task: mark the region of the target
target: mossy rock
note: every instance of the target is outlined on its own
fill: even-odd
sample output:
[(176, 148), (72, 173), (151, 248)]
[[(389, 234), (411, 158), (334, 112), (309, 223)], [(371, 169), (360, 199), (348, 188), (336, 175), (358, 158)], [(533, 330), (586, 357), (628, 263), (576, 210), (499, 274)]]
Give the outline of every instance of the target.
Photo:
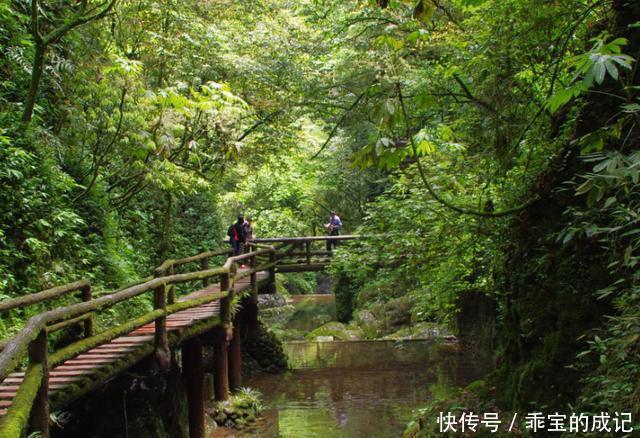
[(467, 385), (464, 390), (470, 392), (477, 394), (480, 399), (486, 400), (491, 399), (492, 395), (492, 390), (487, 383), (487, 381), (480, 379), (481, 380), (476, 380)]
[(357, 312), (355, 316), (355, 322), (362, 330), (366, 339), (375, 339), (379, 337), (382, 331), (383, 327), (378, 318), (369, 310), (364, 309)]
[(411, 323), (411, 301), (409, 296), (404, 296), (390, 300), (384, 305), (385, 310), (385, 317), (387, 328), (391, 330), (396, 327), (400, 327)]
[(280, 341), (273, 333), (267, 330), (261, 322), (257, 331), (251, 333), (244, 342), (242, 351), (244, 356), (248, 356), (247, 360), (243, 359), (244, 364), (251, 362), (249, 359), (259, 366), (260, 370), (275, 373), (285, 371), (287, 367), (286, 357)]
[(421, 322), (417, 324), (405, 327), (387, 336), (383, 337), (383, 339), (401, 340), (420, 339), (429, 339), (440, 338), (448, 335), (448, 331), (435, 323), (429, 322)]
[(403, 433), (403, 438), (413, 438), (413, 437), (417, 436), (421, 429), (420, 426), (419, 422), (416, 420), (411, 420), (407, 425)]
[(217, 424), (223, 426), (238, 429), (243, 429), (254, 420), (262, 409), (262, 405), (260, 399), (260, 393), (254, 390), (246, 388), (242, 388), (239, 392), (233, 395), (226, 401), (214, 403), (213, 411), (209, 413), (209, 416), (214, 419)]
[(306, 340), (314, 340), (320, 336), (331, 336), (337, 340), (358, 340), (364, 337), (363, 331), (358, 326), (348, 326), (342, 323), (333, 321), (322, 325), (305, 336)]

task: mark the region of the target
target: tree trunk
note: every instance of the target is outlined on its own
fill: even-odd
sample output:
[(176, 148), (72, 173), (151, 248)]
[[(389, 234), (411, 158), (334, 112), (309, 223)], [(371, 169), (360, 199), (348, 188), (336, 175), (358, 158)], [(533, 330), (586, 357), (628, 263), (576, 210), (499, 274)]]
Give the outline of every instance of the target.
[(45, 53), (47, 47), (40, 43), (36, 43), (30, 85), (23, 113), (22, 120), (27, 126), (30, 123), (35, 105), (42, 75), (44, 67)]
[(173, 198), (171, 192), (166, 192), (165, 196), (166, 200), (165, 211), (164, 211), (162, 228), (161, 235), (161, 241), (159, 250), (160, 254), (160, 259), (165, 260), (168, 256), (171, 249), (171, 226), (173, 203)]

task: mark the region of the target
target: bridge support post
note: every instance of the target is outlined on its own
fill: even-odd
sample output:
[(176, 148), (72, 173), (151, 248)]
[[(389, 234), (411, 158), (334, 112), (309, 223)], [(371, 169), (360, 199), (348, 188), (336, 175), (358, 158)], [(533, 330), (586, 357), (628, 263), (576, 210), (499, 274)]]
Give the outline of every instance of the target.
[(229, 385), (227, 339), (227, 332), (226, 327), (218, 327), (213, 330), (213, 336), (214, 340), (213, 345), (214, 386), (215, 400), (218, 401), (223, 401), (228, 399), (229, 391)]
[(200, 340), (196, 338), (185, 342), (182, 347), (182, 361), (184, 376), (186, 381), (188, 404), (189, 428), (189, 438), (204, 438), (205, 434), (204, 385), (203, 348)]
[(43, 374), (41, 383), (31, 409), (30, 426), (30, 431), (40, 431), (42, 438), (49, 438), (49, 416), (48, 393), (48, 382), (49, 378), (48, 359), (48, 340), (46, 330), (41, 330), (35, 340), (30, 343), (29, 350), (29, 363), (34, 365), (40, 363), (43, 367)]
[(242, 386), (242, 376), (241, 353), (241, 319), (240, 315), (236, 315), (233, 325), (233, 336), (228, 348), (229, 374), (229, 383), (230, 387), (233, 392), (237, 391)]

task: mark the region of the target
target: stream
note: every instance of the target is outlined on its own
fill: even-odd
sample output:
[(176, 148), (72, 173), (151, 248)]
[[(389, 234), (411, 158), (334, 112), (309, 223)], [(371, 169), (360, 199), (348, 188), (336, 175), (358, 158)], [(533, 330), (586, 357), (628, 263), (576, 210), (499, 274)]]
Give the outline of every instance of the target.
[[(486, 369), (477, 364), (460, 344), (431, 340), (404, 340), (306, 341), (296, 340), (283, 343), (291, 370), (283, 374), (260, 373), (246, 378), (242, 385), (258, 389), (261, 393), (265, 408), (261, 417), (249, 430), (236, 432), (217, 430), (212, 436), (313, 437), (386, 437), (401, 436), (406, 424), (414, 417), (414, 413), (434, 397), (446, 397), (454, 388), (465, 386), (472, 381), (482, 377)], [(310, 298), (294, 299), (294, 313), (286, 324), (298, 330), (305, 325), (296, 317), (298, 305), (303, 305), (302, 315), (327, 315), (334, 304), (332, 300), (322, 297), (317, 300)], [(315, 305), (317, 312), (309, 312)]]

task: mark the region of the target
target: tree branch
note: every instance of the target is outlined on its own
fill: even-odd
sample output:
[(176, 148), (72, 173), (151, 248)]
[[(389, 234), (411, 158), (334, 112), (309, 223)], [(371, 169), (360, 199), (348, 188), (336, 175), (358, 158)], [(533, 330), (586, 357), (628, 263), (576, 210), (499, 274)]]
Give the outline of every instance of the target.
[(493, 113), (497, 113), (496, 109), (494, 108), (487, 102), (474, 96), (466, 85), (457, 74), (452, 75), (456, 81), (462, 88), (466, 97), (474, 103), (488, 110)]
[(458, 206), (449, 202), (439, 195), (433, 188), (427, 178), (422, 165), (418, 156), (417, 149), (413, 135), (411, 135), (411, 130), (409, 124), (408, 114), (405, 106), (400, 83), (396, 83), (396, 88), (405, 123), (405, 134), (409, 139), (413, 152), (416, 157), (416, 162), (420, 177), (428, 191), (434, 199), (446, 207), (452, 210), (462, 214), (477, 216), (481, 217), (494, 218), (506, 216), (519, 212), (529, 207), (539, 200), (539, 195), (525, 203), (518, 206), (497, 212), (483, 211), (479, 211)]
[(102, 153), (96, 162), (94, 167), (92, 179), (85, 189), (77, 196), (72, 201), (73, 204), (88, 194), (95, 183), (99, 174), (99, 170), (102, 164), (109, 153), (109, 151), (115, 143), (120, 134), (122, 126), (124, 113), (124, 107), (127, 89), (123, 88), (119, 105), (119, 118), (116, 130), (111, 140)]
[[(46, 45), (56, 42), (68, 32), (73, 29), (89, 22), (103, 18), (111, 11), (117, 2), (117, 0), (109, 0), (104, 7), (97, 12), (92, 14), (76, 16), (76, 17), (65, 24), (49, 32), (43, 39), (43, 43)], [(94, 10), (99, 8), (98, 6)]]
[(367, 87), (356, 99), (348, 109), (344, 112), (342, 116), (334, 126), (328, 137), (324, 143), (321, 147), (310, 159), (315, 159), (326, 147), (337, 131), (339, 127), (344, 121), (348, 115), (357, 105), (360, 101), (365, 95), (369, 87)]
[(236, 141), (240, 142), (248, 136), (254, 131), (262, 125), (268, 123), (273, 119), (280, 114), (284, 112), (284, 109), (280, 109), (271, 113), (264, 118), (259, 120), (241, 134), (241, 135)]

